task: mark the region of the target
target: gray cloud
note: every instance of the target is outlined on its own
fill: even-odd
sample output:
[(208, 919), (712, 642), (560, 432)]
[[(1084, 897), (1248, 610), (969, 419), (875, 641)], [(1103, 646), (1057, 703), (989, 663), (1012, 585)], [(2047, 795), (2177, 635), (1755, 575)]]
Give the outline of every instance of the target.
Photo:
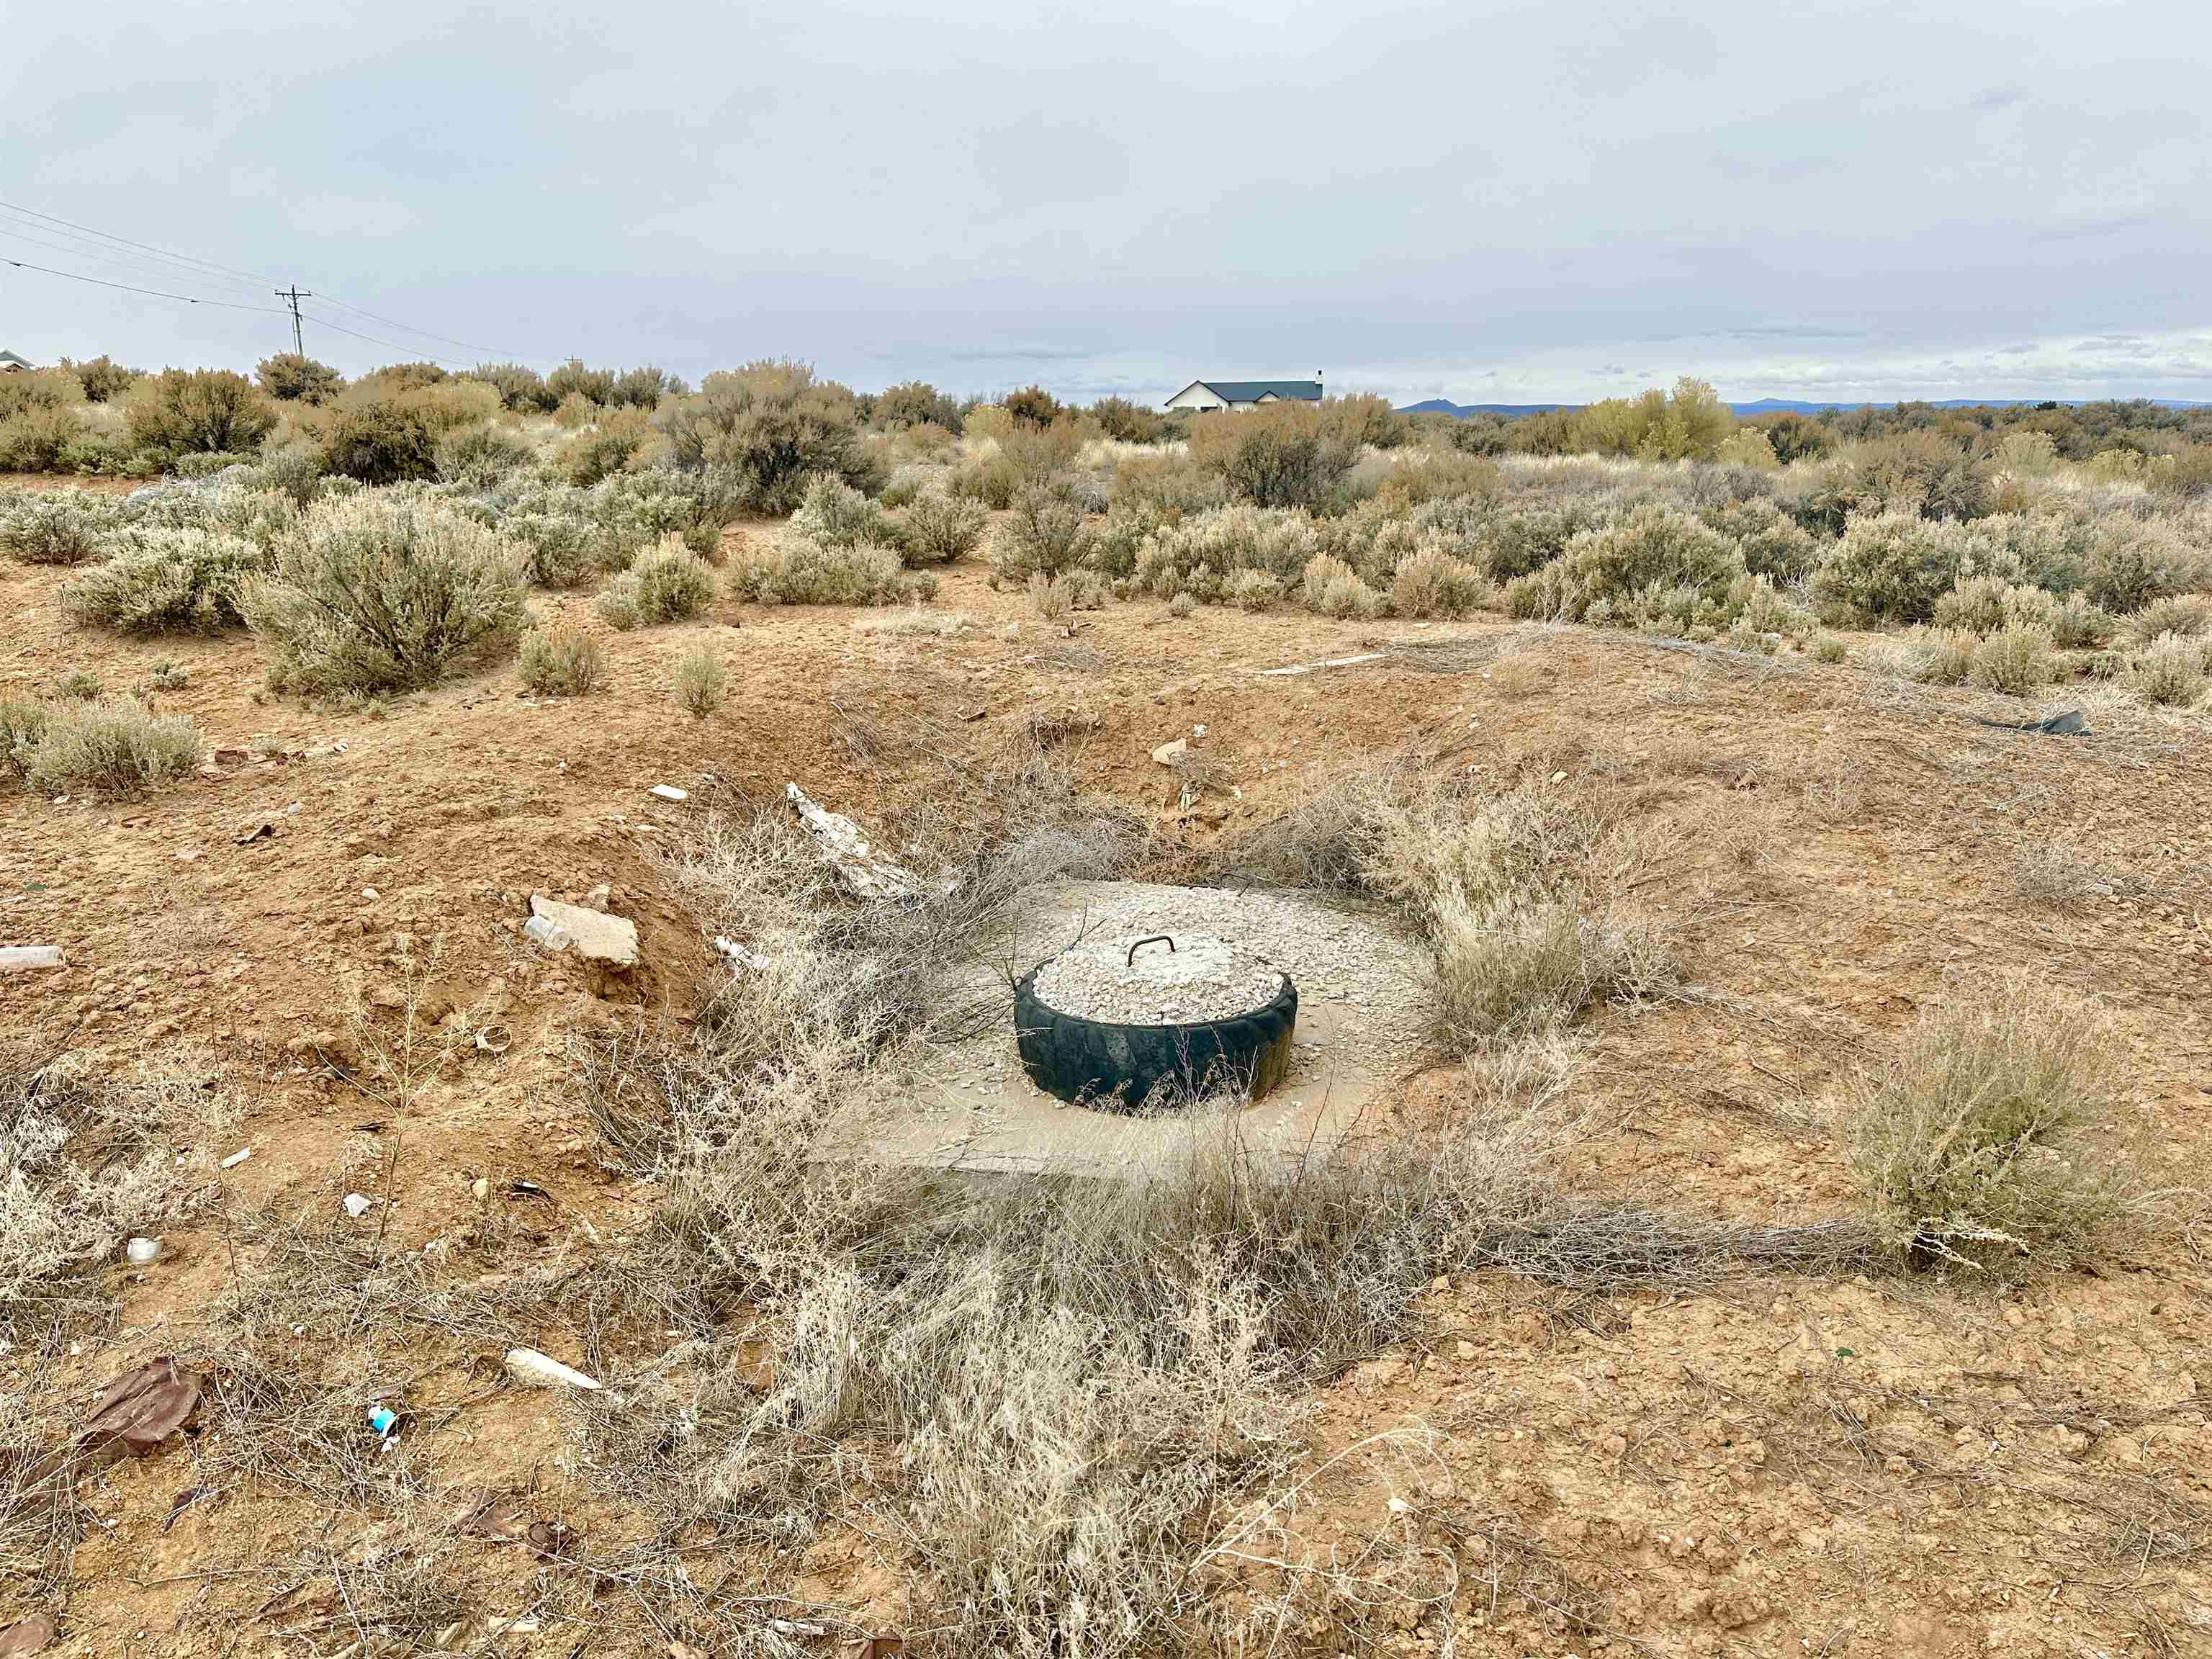
[[(252, 304), (289, 279), (419, 327), (539, 361), (658, 362), (688, 375), (766, 354), (793, 354), (862, 385), (919, 376), (964, 392), (1036, 378), (1062, 393), (1163, 396), (1195, 375), (1288, 376), (1325, 366), (1334, 388), (1535, 402), (1618, 392), (1626, 377), (1700, 374), (1744, 396), (1851, 387), (1851, 395), (2133, 392), (2209, 396), (2203, 292), (2185, 276), (2212, 260), (2199, 68), (2212, 48), (2212, 17), (2190, 0), (2039, 7), (2031, 29), (2003, 0), (1797, 9), (1780, 27), (1765, 0), (1601, 0), (1573, 9), (1479, 0), (1449, 10), (1395, 0), (1358, 9), (1146, 2), (1115, 14), (992, 0), (948, 10), (854, 0), (800, 7), (543, 0), (525, 12), (383, 0), (371, 32), (337, 0), (246, 11), (117, 0), (100, 9), (16, 8), (0, 79), (12, 143), (0, 151), (0, 198), (253, 274), (141, 264), (58, 234), (74, 257), (24, 251), (36, 228), (0, 216), (0, 255)], [(0, 344), (37, 357), (112, 351), (139, 362), (247, 362), (289, 343), (289, 319), (138, 298), (0, 268)], [(389, 348), (309, 325), (311, 348), (350, 371), (398, 355), (478, 353), (365, 323)]]

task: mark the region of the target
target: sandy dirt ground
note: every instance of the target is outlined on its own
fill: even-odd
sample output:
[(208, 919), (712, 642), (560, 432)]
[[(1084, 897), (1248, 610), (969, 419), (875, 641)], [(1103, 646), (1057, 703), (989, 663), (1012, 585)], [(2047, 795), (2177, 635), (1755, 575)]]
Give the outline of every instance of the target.
[[(609, 685), (582, 700), (532, 698), (506, 665), (375, 711), (319, 713), (263, 696), (251, 638), (125, 640), (72, 628), (55, 600), (63, 572), (0, 563), (0, 696), (27, 695), (75, 666), (125, 690), (166, 656), (191, 672), (159, 706), (191, 714), (215, 753), (200, 774), (139, 801), (0, 796), (0, 943), (60, 945), (65, 969), (0, 980), (0, 1023), (22, 1044), (92, 1051), (97, 1064), (204, 1046), (242, 1080), (250, 1160), (222, 1176), (230, 1205), (328, 1205), (351, 1179), (386, 1198), (392, 1247), (419, 1250), (483, 1226), (477, 1178), (532, 1258), (586, 1251), (642, 1214), (645, 1194), (597, 1160), (561, 1058), (569, 1033), (696, 1007), (714, 964), (654, 861), (702, 811), (779, 796), (790, 779), (896, 846), (921, 838), (951, 766), (1007, 766), (1042, 723), (1079, 784), (1135, 805), (1161, 836), (1160, 881), (1292, 801), (1313, 767), (1401, 749), (1504, 782), (1562, 774), (1610, 793), (1640, 829), (1648, 902), (1672, 913), (1693, 995), (1591, 1019), (1590, 1087), (1617, 1127), (1587, 1147), (1590, 1182), (1727, 1218), (1804, 1220), (1850, 1208), (1849, 1172), (1818, 1117), (1823, 1095), (1955, 984), (2016, 969), (2095, 1000), (2120, 1037), (2124, 1137), (2156, 1187), (2204, 1186), (2212, 1089), (2212, 778), (2203, 719), (2104, 711), (2089, 738), (2048, 738), (1977, 726), (1969, 693), (1925, 691), (1796, 655), (1770, 665), (1665, 650), (1633, 637), (1480, 620), (1425, 627), (1116, 604), (1061, 637), (969, 562), (949, 569), (934, 608), (973, 618), (953, 637), (862, 633), (852, 611), (720, 606), (699, 622), (609, 636)], [(1402, 1609), (1384, 1645), (1404, 1652), (1925, 1656), (2212, 1654), (2212, 1313), (2201, 1239), (2174, 1236), (2089, 1269), (1997, 1287), (1946, 1278), (1735, 1279), (1701, 1293), (1577, 1294), (1499, 1274), (1438, 1283), (1423, 1341), (1362, 1364), (1316, 1397), (1312, 1530), (1352, 1543), (1395, 1526), (1443, 1545), (1436, 1605)], [(258, 1563), (293, 1558), (334, 1522), (273, 1481), (172, 1512), (197, 1454), (173, 1449), (87, 1480), (64, 1653), (339, 1652), (342, 1639), (289, 1638)], [(405, 1445), (439, 1502), (495, 1486), (594, 1536), (624, 1524), (564, 1454), (557, 1398), (498, 1387), (496, 1355), (460, 1341), (426, 1349), (403, 1377), (421, 1421)], [(177, 1343), (224, 1284), (226, 1239), (214, 1222), (179, 1229), (153, 1268), (112, 1270), (120, 1318), (62, 1353), (0, 1357), (0, 1378), (86, 1410), (109, 1376)], [(391, 1120), (330, 1072), (364, 1040), (343, 1011), (357, 1000), (388, 1038), (410, 996), (429, 1020), (461, 1009), (512, 1034), (502, 1052), (472, 1048)], [(538, 953), (520, 934), (532, 891), (581, 901), (598, 887), (640, 929), (643, 964), (619, 977)], [(817, 1595), (894, 1627), (903, 1617), (896, 1556), (849, 1540), (809, 1559)], [(2075, 842), (2105, 878), (2085, 908), (2053, 914), (2019, 896), (2017, 861), (2056, 839)], [(733, 669), (728, 706), (695, 722), (668, 690), (677, 656), (704, 641)], [(1188, 806), (1150, 750), (1200, 725), (1219, 781)], [(531, 1561), (488, 1541), (471, 1590), (492, 1611), (530, 1601)], [(634, 1632), (586, 1639), (506, 1633), (499, 1653), (665, 1652)], [(538, 596), (538, 611), (594, 625), (588, 595)], [(1370, 651), (1377, 660), (1290, 678), (1261, 670)], [(550, 1325), (540, 1346), (573, 1356), (574, 1334)]]

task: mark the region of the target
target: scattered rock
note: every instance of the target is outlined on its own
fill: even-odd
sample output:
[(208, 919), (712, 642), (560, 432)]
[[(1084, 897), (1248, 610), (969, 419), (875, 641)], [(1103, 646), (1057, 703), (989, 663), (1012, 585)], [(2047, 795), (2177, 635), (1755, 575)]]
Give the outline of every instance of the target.
[(57, 968), (65, 965), (62, 947), (49, 945), (0, 947), (0, 972), (21, 971)]
[(58, 1624), (51, 1614), (41, 1612), (30, 1614), (0, 1631), (0, 1656), (24, 1656), (40, 1652), (57, 1641), (59, 1636)]
[(507, 1351), (504, 1362), (508, 1375), (525, 1386), (540, 1388), (563, 1388), (599, 1392), (602, 1385), (596, 1380), (533, 1349), (520, 1347)]
[(909, 870), (875, 851), (860, 826), (849, 818), (823, 809), (807, 797), (795, 783), (787, 783), (787, 793), (793, 808), (849, 891), (862, 899), (914, 897), (923, 890), (923, 884)]
[(1189, 745), (1188, 738), (1177, 738), (1157, 747), (1151, 751), (1152, 760), (1159, 764), (1173, 767), (1188, 753)]
[(233, 838), (238, 845), (246, 845), (264, 840), (274, 839), (279, 832), (274, 823), (264, 822), (256, 824), (241, 825), (241, 832)]
[[(582, 957), (619, 969), (633, 968), (639, 960), (637, 930), (632, 921), (533, 894), (530, 901), (534, 921), (542, 921), (567, 936), (568, 946)], [(532, 935), (553, 950), (562, 949), (533, 931)]]

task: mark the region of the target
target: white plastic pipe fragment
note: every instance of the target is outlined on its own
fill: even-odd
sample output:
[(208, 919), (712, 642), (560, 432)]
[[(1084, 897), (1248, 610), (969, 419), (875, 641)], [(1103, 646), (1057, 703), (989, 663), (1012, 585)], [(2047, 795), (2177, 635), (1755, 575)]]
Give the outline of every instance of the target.
[(0, 946), (0, 972), (20, 971), (58, 968), (65, 964), (61, 947), (50, 945)]
[(504, 1367), (515, 1381), (531, 1388), (564, 1388), (598, 1392), (602, 1385), (598, 1381), (534, 1349), (518, 1347), (507, 1352)]

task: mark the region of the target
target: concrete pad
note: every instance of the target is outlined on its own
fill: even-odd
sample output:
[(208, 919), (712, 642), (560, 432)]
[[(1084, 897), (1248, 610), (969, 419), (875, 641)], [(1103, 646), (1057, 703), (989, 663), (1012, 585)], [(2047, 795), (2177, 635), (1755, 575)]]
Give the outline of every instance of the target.
[(532, 894), (530, 904), (533, 915), (549, 921), (568, 936), (570, 947), (581, 957), (623, 970), (635, 966), (639, 959), (637, 927), (630, 920)]

